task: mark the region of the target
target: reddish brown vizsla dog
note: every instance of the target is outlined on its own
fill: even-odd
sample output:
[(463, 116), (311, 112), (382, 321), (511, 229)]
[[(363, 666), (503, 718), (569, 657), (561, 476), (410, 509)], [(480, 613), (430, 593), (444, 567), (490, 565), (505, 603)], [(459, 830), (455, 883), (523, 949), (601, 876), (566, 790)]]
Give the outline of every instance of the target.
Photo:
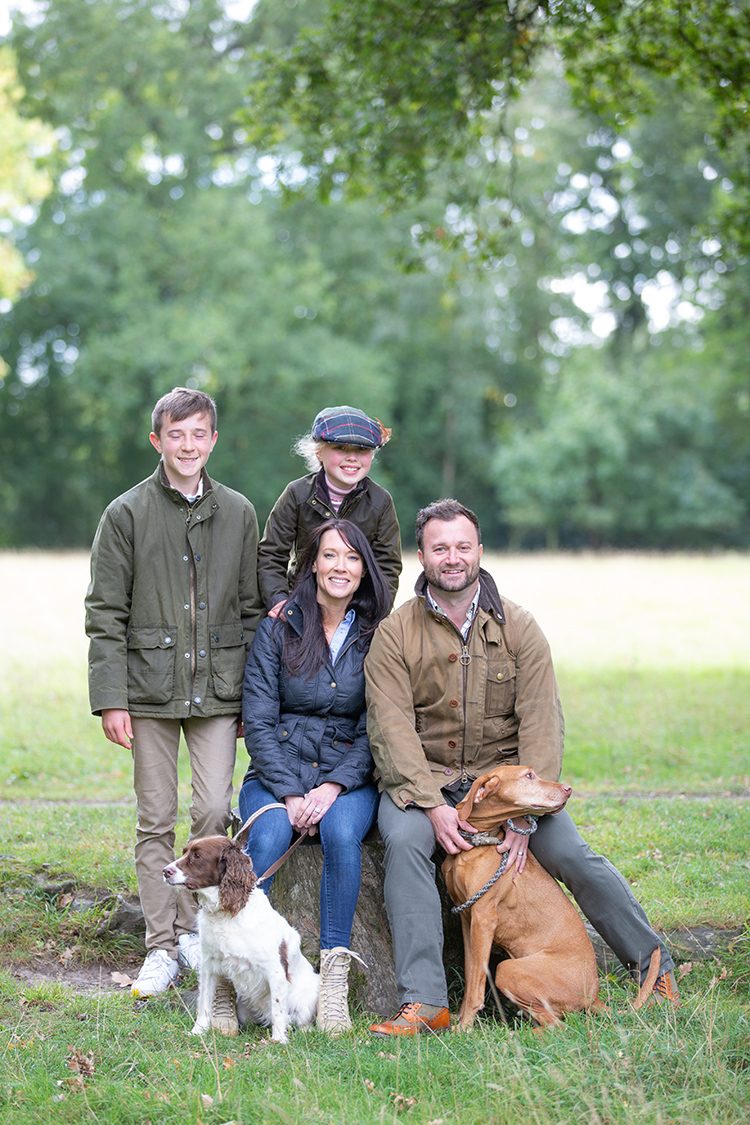
[[(461, 913), (465, 958), (465, 993), (459, 1017), (460, 1028), (469, 1029), (484, 1004), (486, 970), (493, 942), (511, 956), (499, 964), (495, 978), (497, 989), (540, 1025), (559, 1023), (564, 1013), (598, 1007), (598, 978), (594, 950), (578, 911), (557, 883), (529, 853), (522, 876), (508, 870), (477, 901)], [(563, 809), (571, 793), (570, 786), (542, 780), (528, 767), (502, 766), (478, 779), (458, 807), (459, 816), (483, 832), (495, 835), (508, 818), (555, 813)], [(492, 878), (502, 860), (495, 847), (489, 845), (447, 856), (442, 867), (449, 893), (457, 906), (466, 903)]]

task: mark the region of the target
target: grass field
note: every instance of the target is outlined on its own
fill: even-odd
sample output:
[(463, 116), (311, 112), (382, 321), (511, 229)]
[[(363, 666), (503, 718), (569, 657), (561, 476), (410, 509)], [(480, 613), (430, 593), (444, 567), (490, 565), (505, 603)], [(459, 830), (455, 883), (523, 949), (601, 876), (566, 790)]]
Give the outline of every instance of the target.
[[(224, 1125), (267, 1121), (361, 1124), (405, 1120), (423, 1125), (617, 1123), (743, 1125), (750, 1117), (750, 961), (746, 934), (719, 960), (683, 966), (681, 1010), (629, 1013), (620, 984), (603, 980), (611, 1010), (604, 1016), (571, 1018), (562, 1031), (541, 1036), (485, 1018), (474, 1034), (403, 1043), (380, 1042), (367, 1035), (368, 1014), (360, 1013), (354, 1034), (334, 1042), (314, 1033), (296, 1035), (287, 1048), (269, 1047), (260, 1028), (234, 1040), (193, 1042), (179, 992), (141, 1006), (110, 988), (80, 994), (58, 984), (23, 985), (8, 971), (0, 973), (0, 1123), (80, 1122)], [(502, 592), (532, 610), (552, 643), (566, 716), (565, 778), (575, 787), (569, 809), (588, 839), (622, 869), (657, 927), (743, 925), (750, 914), (750, 556), (729, 554), (710, 556), (612, 555), (486, 556)], [(34, 876), (70, 873), (80, 884), (117, 891), (135, 891), (132, 852), (134, 814), (129, 754), (107, 743), (87, 707), (82, 602), (88, 577), (85, 554), (0, 553), (0, 835), (0, 965), (105, 961), (115, 969), (135, 948), (96, 937), (96, 917), (74, 916), (40, 891)], [(400, 595), (408, 598), (418, 566), (409, 558)], [(244, 750), (238, 756), (237, 781), (244, 771)], [(183, 777), (182, 808), (187, 809), (188, 785)]]

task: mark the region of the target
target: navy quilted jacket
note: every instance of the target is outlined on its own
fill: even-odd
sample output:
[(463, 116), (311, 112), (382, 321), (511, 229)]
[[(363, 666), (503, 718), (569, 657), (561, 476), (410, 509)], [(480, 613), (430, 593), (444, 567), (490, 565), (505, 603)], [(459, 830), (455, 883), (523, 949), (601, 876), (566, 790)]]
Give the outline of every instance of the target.
[[(281, 622), (274, 628), (274, 620), (266, 617), (258, 628), (246, 663), (243, 694), (243, 719), (245, 740), (251, 763), (246, 777), (258, 777), (279, 802), (287, 796), (300, 796), (324, 782), (335, 782), (347, 790), (355, 789), (372, 780), (373, 763), (366, 731), (366, 710), (363, 665), (365, 651), (358, 646), (359, 628), (356, 618), (334, 665), (329, 659), (312, 679), (289, 675), (282, 664)], [(303, 612), (295, 602), (285, 608), (286, 621), (301, 635), (303, 626)]]

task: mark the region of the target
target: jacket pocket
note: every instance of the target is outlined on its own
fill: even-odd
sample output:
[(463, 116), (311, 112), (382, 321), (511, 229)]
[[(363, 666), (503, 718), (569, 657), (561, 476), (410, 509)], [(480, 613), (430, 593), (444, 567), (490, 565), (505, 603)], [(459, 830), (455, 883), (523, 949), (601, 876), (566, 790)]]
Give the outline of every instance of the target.
[(244, 630), (240, 622), (219, 623), (210, 626), (210, 649), (211, 671), (214, 693), (219, 700), (232, 701), (241, 700), (244, 671), (247, 655), (247, 650), (244, 639)]
[(516, 666), (512, 660), (505, 659), (490, 662), (485, 697), (485, 717), (511, 715), (515, 708), (516, 684)]
[(171, 701), (174, 693), (177, 626), (158, 627), (134, 627), (130, 629), (127, 641), (128, 703), (164, 704)]

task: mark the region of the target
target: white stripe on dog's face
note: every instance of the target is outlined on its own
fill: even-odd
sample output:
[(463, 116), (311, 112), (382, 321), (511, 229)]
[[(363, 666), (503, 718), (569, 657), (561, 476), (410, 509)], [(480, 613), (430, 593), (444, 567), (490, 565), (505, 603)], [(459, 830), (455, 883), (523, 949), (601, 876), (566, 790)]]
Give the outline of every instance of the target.
[(175, 886), (183, 885), (187, 882), (187, 878), (185, 874), (178, 865), (178, 861), (174, 861), (163, 869), (163, 877), (168, 884)]

